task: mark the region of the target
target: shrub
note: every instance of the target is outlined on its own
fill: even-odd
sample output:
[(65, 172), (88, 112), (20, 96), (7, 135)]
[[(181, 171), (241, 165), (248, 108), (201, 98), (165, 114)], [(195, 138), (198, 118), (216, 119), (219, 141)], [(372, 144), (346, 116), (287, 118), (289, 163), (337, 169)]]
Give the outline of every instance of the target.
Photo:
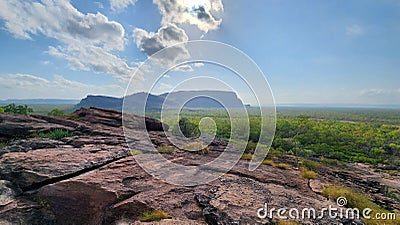
[(173, 153), (176, 149), (175, 147), (166, 145), (164, 144), (163, 144), (159, 146), (158, 145), (157, 149), (159, 153), (165, 154), (169, 154)]
[(185, 150), (187, 150), (189, 151), (197, 154), (204, 155), (210, 152), (212, 150), (209, 147), (201, 142), (191, 142), (181, 147)]
[(265, 165), (274, 166), (274, 164), (272, 160), (268, 160), (266, 159), (262, 161), (262, 164)]
[(194, 123), (190, 122), (190, 120), (186, 118), (181, 118), (179, 121), (177, 126), (175, 126), (172, 132), (173, 132), (174, 135), (179, 134), (179, 129), (180, 129), (183, 135), (188, 138), (197, 137), (201, 136), (200, 135), (200, 131), (198, 127), (199, 126)]
[(17, 114), (28, 115), (33, 112), (33, 109), (31, 108), (26, 105), (20, 105), (16, 106), (15, 104), (9, 104), (9, 105), (2, 107), (4, 111), (4, 112), (9, 113)]
[(0, 107), (0, 113), (4, 113), (5, 111), (3, 107)]
[(247, 153), (243, 154), (241, 157), (241, 159), (246, 160), (252, 160), (253, 158), (253, 154)]
[(32, 135), (32, 137), (47, 138), (55, 140), (60, 140), (65, 137), (70, 137), (75, 135), (74, 133), (66, 130), (60, 129), (56, 129), (48, 132), (43, 132), (37, 133)]
[(284, 163), (281, 163), (273, 165), (277, 168), (285, 170), (288, 170), (290, 167), (290, 165)]
[(65, 116), (65, 112), (64, 111), (57, 108), (56, 108), (52, 110), (48, 113), (46, 114), (49, 116)]
[[(366, 195), (356, 192), (349, 188), (341, 186), (333, 185), (327, 187), (323, 189), (323, 195), (328, 198), (332, 200), (336, 200), (340, 197), (345, 197), (347, 200), (347, 207), (357, 208), (361, 211), (366, 208), (372, 209), (371, 218), (375, 218), (376, 213), (390, 213), (389, 211), (384, 209), (371, 201)], [(368, 225), (379, 225), (383, 222), (371, 219), (365, 219), (364, 222)], [(394, 225), (399, 224), (400, 218), (396, 218), (396, 220), (385, 220), (385, 225)]]
[(336, 160), (338, 159), (333, 159), (327, 158), (323, 157), (325, 158), (322, 158), (321, 163), (326, 166), (331, 166), (335, 167), (340, 165), (340, 161)]
[(309, 170), (314, 171), (318, 171), (320, 168), (320, 164), (314, 161), (308, 160), (302, 160), (301, 163), (303, 166)]
[(301, 172), (301, 176), (306, 179), (308, 180), (312, 179), (316, 179), (318, 176), (318, 174), (316, 172), (308, 170), (304, 170)]
[(245, 149), (247, 150), (245, 151), (254, 151), (256, 149), (257, 145), (258, 144), (251, 141), (250, 140), (247, 144)]
[(166, 219), (170, 218), (170, 215), (167, 213), (163, 211), (159, 210), (151, 210), (153, 211), (148, 211), (144, 213), (143, 214), (143, 215), (139, 217), (139, 220), (142, 222), (161, 221), (159, 220)]

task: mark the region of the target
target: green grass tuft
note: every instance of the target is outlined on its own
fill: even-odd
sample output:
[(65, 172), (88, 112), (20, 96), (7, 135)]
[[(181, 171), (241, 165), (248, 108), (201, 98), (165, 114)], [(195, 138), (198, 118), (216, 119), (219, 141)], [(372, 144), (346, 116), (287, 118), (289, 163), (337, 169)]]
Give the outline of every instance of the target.
[(60, 140), (66, 137), (71, 137), (76, 135), (73, 132), (61, 129), (56, 129), (48, 132), (41, 132), (33, 134), (32, 133), (32, 137), (43, 138), (48, 138), (54, 140)]

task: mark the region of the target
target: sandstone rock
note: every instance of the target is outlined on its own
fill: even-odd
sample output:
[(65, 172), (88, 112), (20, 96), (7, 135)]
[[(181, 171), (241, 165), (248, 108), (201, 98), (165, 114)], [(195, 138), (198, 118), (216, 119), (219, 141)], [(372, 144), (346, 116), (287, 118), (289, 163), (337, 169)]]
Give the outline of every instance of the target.
[[(321, 167), (318, 180), (310, 180), (310, 187), (297, 170), (283, 170), (262, 164), (256, 171), (248, 171), (248, 161), (241, 160), (226, 174), (207, 184), (191, 187), (185, 187), (168, 184), (156, 179), (144, 171), (132, 157), (128, 157), (129, 148), (145, 152), (154, 147), (146, 140), (150, 138), (156, 145), (171, 144), (167, 137), (171, 134), (162, 132), (164, 124), (154, 119), (144, 119), (149, 132), (143, 132), (143, 118), (136, 116), (130, 116), (132, 123), (122, 129), (121, 114), (115, 111), (95, 108), (79, 109), (68, 118), (41, 116), (26, 117), (18, 115), (0, 114), (0, 135), (7, 133), (8, 137), (25, 137), (35, 132), (57, 128), (73, 131), (76, 135), (57, 141), (37, 138), (14, 141), (0, 153), (0, 179), (5, 180), (0, 182), (0, 224), (83, 224), (87, 225), (110, 224), (194, 224), (273, 224), (277, 219), (259, 219), (256, 211), (267, 203), (272, 207), (282, 207), (291, 208), (314, 207), (318, 209), (336, 204), (318, 194), (323, 184), (344, 183), (351, 187), (370, 194), (375, 202), (395, 208), (399, 207), (384, 195), (384, 186), (398, 188), (398, 181), (386, 181), (375, 174), (365, 174), (365, 168), (360, 170), (355, 168), (350, 171)], [(210, 146), (211, 151), (205, 155), (201, 155), (182, 150), (178, 150), (170, 154), (162, 155), (180, 165), (198, 165), (207, 163), (219, 156), (226, 146), (225, 142), (213, 141)], [(167, 212), (173, 218), (152, 222), (140, 222), (139, 218), (144, 212), (157, 209)], [(364, 224), (354, 220), (346, 221), (325, 218), (301, 220), (302, 224)], [(179, 179), (178, 173), (171, 172), (154, 162), (148, 162), (154, 167), (160, 166), (171, 179)], [(276, 161), (292, 164), (296, 162), (291, 157), (281, 157)], [(124, 132), (128, 132), (130, 137), (125, 140)]]

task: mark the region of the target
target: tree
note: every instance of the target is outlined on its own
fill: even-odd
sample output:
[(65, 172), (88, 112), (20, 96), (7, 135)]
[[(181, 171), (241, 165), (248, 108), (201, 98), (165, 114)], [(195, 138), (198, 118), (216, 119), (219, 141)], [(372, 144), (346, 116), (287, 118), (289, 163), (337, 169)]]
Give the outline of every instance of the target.
[(51, 116), (65, 116), (65, 112), (64, 111), (57, 108), (56, 108), (52, 110), (46, 115)]
[(0, 107), (0, 113), (4, 113), (5, 111), (3, 107)]
[(174, 134), (179, 134), (178, 128), (179, 130), (179, 127), (181, 131), (184, 136), (188, 138), (195, 137), (199, 137), (200, 133), (200, 131), (198, 127), (195, 123), (192, 123), (189, 119), (185, 118), (181, 118), (179, 121), (178, 126), (175, 127), (173, 131)]

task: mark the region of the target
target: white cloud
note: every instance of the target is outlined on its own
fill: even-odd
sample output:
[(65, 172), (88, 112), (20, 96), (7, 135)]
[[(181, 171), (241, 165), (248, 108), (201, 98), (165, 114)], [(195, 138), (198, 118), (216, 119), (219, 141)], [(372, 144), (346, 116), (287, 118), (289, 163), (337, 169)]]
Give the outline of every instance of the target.
[(85, 97), (88, 93), (93, 94), (98, 94), (114, 96), (122, 96), (124, 92), (123, 88), (117, 85), (91, 85), (65, 79), (61, 76), (56, 76), (51, 80), (46, 79), (30, 74), (8, 74), (10, 75), (0, 76), (0, 95), (3, 99), (16, 98), (48, 98), (50, 95), (52, 98), (71, 99), (79, 99)]
[(372, 88), (374, 89), (370, 89), (362, 90), (361, 93), (362, 96), (395, 96), (400, 97), (400, 88), (398, 89), (386, 89)]
[(56, 57), (65, 58), (69, 62), (71, 69), (78, 70), (89, 71), (90, 69), (97, 73), (101, 73), (114, 74), (119, 80), (124, 81), (129, 81), (130, 77), (136, 72), (136, 68), (131, 67), (123, 60), (99, 47), (95, 46), (90, 46), (82, 47), (78, 46), (74, 47), (70, 46), (66, 48), (60, 47), (62, 46), (54, 47), (50, 46), (47, 53)]
[(48, 37), (56, 39), (63, 44), (55, 47), (50, 45), (48, 53), (54, 56), (65, 58), (73, 69), (86, 70), (84, 71), (92, 70), (99, 73), (105, 73), (110, 74), (122, 80), (131, 75), (135, 68), (131, 67), (125, 63), (123, 59), (119, 58), (114, 52), (124, 50), (127, 41), (125, 37), (125, 31), (122, 25), (114, 21), (111, 21), (105, 16), (99, 12), (95, 14), (91, 13), (83, 14), (71, 5), (69, 1), (63, 0), (44, 0), (40, 2), (35, 2), (19, 0), (13, 1), (0, 1), (0, 16), (4, 21), (4, 28), (16, 37), (23, 39), (32, 39), (32, 36), (42, 34)]
[(126, 8), (130, 5), (134, 5), (135, 4), (137, 0), (110, 0), (110, 6), (112, 11), (117, 12), (115, 11), (120, 11)]
[[(184, 42), (188, 42), (188, 37), (183, 29), (179, 28), (174, 24), (167, 24), (159, 29), (156, 33), (152, 32), (148, 32), (142, 29), (138, 28), (134, 30), (133, 34), (137, 47), (144, 53), (148, 56), (150, 56), (162, 49), (178, 43)], [(159, 54), (157, 58), (151, 58), (160, 64), (168, 68), (174, 66), (178, 60), (189, 58), (190, 56), (186, 48), (181, 45), (171, 47), (165, 54)]]
[(182, 65), (177, 67), (172, 70), (174, 71), (189, 72), (190, 72), (194, 71), (192, 67), (190, 65), (184, 64), (186, 65)]
[(214, 15), (221, 15), (223, 11), (223, 5), (221, 0), (152, 0), (157, 5), (162, 16), (162, 25), (166, 25), (170, 23), (182, 24), (185, 23), (197, 26), (197, 28), (206, 33), (210, 30), (217, 30), (222, 21), (221, 19), (216, 19)]
[(355, 36), (360, 36), (364, 34), (364, 29), (360, 26), (356, 24), (352, 24), (354, 25), (347, 26), (346, 29), (346, 33), (348, 36), (357, 37)]

